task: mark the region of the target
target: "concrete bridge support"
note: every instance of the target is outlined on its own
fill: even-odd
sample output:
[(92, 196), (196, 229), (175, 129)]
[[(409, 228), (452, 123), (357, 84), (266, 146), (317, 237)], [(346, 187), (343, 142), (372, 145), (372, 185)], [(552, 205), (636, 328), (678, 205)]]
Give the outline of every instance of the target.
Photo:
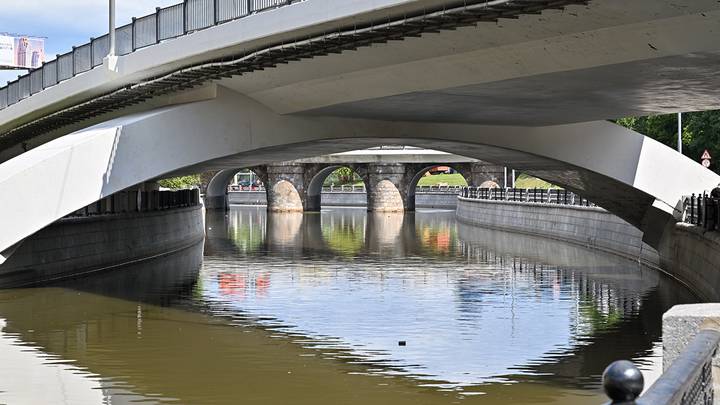
[(372, 212), (404, 212), (408, 191), (408, 183), (406, 174), (407, 168), (405, 164), (385, 164), (381, 165), (369, 164), (366, 170), (367, 182), (366, 180), (368, 202), (367, 209)]
[(486, 187), (490, 187), (493, 183), (498, 186), (503, 186), (504, 175), (505, 175), (503, 166), (496, 165), (485, 162), (469, 163), (469, 176), (465, 176), (469, 186), (478, 187), (482, 186)]
[[(502, 183), (503, 167), (483, 162), (477, 163), (447, 163), (441, 162), (429, 163), (365, 164), (367, 163), (330, 164), (285, 162), (272, 165), (263, 165), (250, 168), (264, 181), (267, 192), (268, 210), (275, 212), (298, 212), (303, 211), (316, 212), (321, 210), (322, 187), (325, 180), (332, 172), (342, 167), (349, 167), (362, 178), (367, 190), (368, 211), (383, 212), (415, 211), (415, 190), (419, 181), (429, 169), (439, 166), (450, 166), (464, 177), (470, 186), (476, 186)], [(205, 200), (207, 209), (226, 209), (228, 205), (227, 196), (227, 185), (234, 174), (241, 169), (237, 168), (218, 172), (209, 184)]]
[[(306, 198), (304, 179), (304, 166), (292, 164), (265, 165), (266, 175), (259, 174), (261, 178), (266, 176), (266, 186), (267, 194), (268, 210), (272, 212), (303, 212), (305, 209)], [(256, 173), (264, 171), (260, 168), (257, 168)]]

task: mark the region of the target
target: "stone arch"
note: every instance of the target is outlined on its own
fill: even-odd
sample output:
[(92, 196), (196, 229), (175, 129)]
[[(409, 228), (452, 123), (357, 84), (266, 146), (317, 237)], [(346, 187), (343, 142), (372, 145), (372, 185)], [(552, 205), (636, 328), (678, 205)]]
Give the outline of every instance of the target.
[(205, 205), (207, 209), (226, 209), (229, 207), (228, 192), (228, 186), (235, 175), (242, 170), (247, 169), (256, 174), (267, 188), (267, 172), (261, 167), (241, 168), (226, 169), (222, 170), (215, 174), (208, 184), (205, 195)]
[(410, 179), (407, 186), (406, 199), (405, 206), (407, 211), (414, 211), (416, 207), (416, 189), (420, 180), (427, 172), (436, 167), (441, 166), (448, 166), (457, 172), (462, 175), (468, 185), (472, 185), (472, 177), (471, 164), (465, 163), (434, 163), (432, 164), (418, 165), (408, 166)]
[(305, 205), (306, 211), (320, 211), (322, 206), (322, 195), (323, 185), (328, 176), (340, 168), (350, 168), (355, 173), (359, 175), (365, 185), (366, 190), (368, 189), (367, 176), (362, 174), (365, 172), (357, 165), (352, 165), (335, 164), (331, 165), (306, 165), (306, 203)]
[(406, 211), (407, 191), (407, 168), (405, 164), (369, 164), (367, 167), (367, 180), (366, 184), (368, 203), (367, 211), (376, 212), (402, 212)]

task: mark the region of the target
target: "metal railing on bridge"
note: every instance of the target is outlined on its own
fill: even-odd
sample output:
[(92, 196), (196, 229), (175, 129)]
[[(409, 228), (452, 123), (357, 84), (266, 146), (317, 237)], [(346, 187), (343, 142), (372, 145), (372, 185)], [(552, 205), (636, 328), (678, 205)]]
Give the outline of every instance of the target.
[(68, 215), (64, 218), (70, 218), (87, 217), (105, 215), (113, 215), (137, 212), (148, 212), (198, 206), (200, 203), (200, 194), (198, 189), (187, 190), (169, 191), (126, 191), (113, 194)]
[(461, 195), (465, 187), (461, 186), (439, 185), (432, 185), (428, 186), (416, 186), (416, 193), (433, 193), (452, 194)]
[(700, 193), (696, 196), (695, 194), (683, 198), (681, 219), (683, 222), (699, 226), (708, 231), (715, 231), (720, 230), (720, 198), (716, 198), (711, 196), (706, 193)]
[(492, 188), (464, 187), (460, 195), (465, 198), (484, 200), (525, 202), (534, 203), (569, 205), (594, 207), (596, 205), (579, 195), (564, 189), (541, 189), (535, 188), (531, 189), (511, 188)]
[(680, 355), (647, 391), (641, 395), (644, 387), (644, 382), (642, 374), (631, 362), (624, 360), (617, 361), (608, 366), (603, 374), (603, 387), (606, 393), (611, 400), (610, 404), (637, 405), (712, 405), (714, 401), (714, 392), (712, 372), (712, 365), (720, 339), (720, 332), (712, 329), (704, 329), (697, 334)]
[[(116, 29), (116, 55), (123, 56), (143, 48), (196, 31), (265, 11), (307, 0), (185, 0), (181, 3), (163, 8), (157, 8), (155, 13), (139, 18), (133, 18), (132, 22)], [(43, 90), (103, 64), (103, 59), (108, 55), (110, 45), (109, 34), (96, 38), (91, 38), (90, 42), (73, 48), (70, 52), (58, 55), (55, 60), (48, 62), (0, 88), (0, 110), (1, 110)]]

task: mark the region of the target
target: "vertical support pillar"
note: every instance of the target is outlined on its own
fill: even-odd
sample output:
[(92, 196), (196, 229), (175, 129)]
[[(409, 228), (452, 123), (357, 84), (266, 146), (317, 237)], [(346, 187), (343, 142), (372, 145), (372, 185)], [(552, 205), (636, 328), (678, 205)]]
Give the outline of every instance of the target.
[(303, 212), (305, 204), (304, 173), (304, 166), (296, 164), (267, 165), (267, 182), (266, 186), (268, 211), (275, 212)]
[(116, 54), (116, 7), (115, 0), (109, 0), (109, 21), (108, 19), (109, 27), (109, 48), (108, 57), (114, 57)]
[(505, 172), (505, 168), (499, 165), (495, 165), (487, 162), (477, 162), (471, 164), (469, 186), (487, 188), (497, 188), (503, 183)]
[(382, 165), (370, 164), (367, 169), (367, 189), (368, 211), (375, 212), (402, 212), (406, 209), (405, 204), (407, 189), (406, 168), (404, 164), (386, 164)]

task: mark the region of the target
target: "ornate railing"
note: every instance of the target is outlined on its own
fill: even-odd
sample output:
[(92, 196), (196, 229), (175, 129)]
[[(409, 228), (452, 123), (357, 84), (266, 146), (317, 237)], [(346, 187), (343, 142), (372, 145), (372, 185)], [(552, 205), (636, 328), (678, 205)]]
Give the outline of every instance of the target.
[[(245, 17), (256, 13), (306, 0), (185, 0), (181, 3), (163, 8), (157, 8), (155, 13), (139, 18), (133, 18), (131, 23), (116, 29), (116, 54), (122, 56), (152, 45), (193, 32)], [(103, 64), (103, 59), (108, 55), (110, 45), (109, 34), (96, 38), (91, 38), (90, 42), (73, 48), (70, 52), (58, 55), (55, 60), (48, 62), (0, 88), (0, 110), (5, 108), (45, 89)]]
[(650, 388), (643, 395), (644, 381), (642, 374), (631, 362), (624, 360), (617, 361), (608, 366), (603, 374), (603, 387), (606, 393), (611, 400), (610, 404), (637, 405), (714, 405), (714, 391), (712, 373), (712, 364), (720, 339), (720, 331), (709, 329), (700, 331), (686, 347), (680, 355)]
[(484, 200), (511, 201), (520, 202), (538, 203), (568, 205), (581, 206), (594, 206), (596, 205), (579, 195), (564, 189), (543, 189), (535, 188), (531, 189), (509, 188), (491, 188), (467, 187), (459, 194), (465, 198)]

